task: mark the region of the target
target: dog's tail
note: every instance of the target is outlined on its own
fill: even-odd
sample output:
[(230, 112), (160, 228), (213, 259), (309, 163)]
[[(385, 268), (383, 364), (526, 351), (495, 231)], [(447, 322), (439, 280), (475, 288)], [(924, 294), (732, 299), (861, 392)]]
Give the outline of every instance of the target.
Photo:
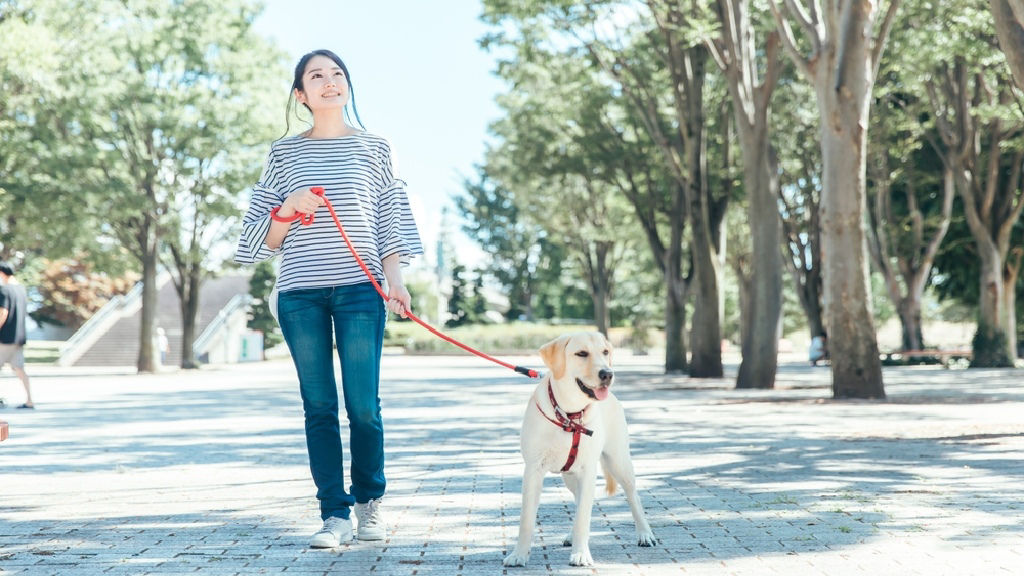
[(609, 496), (613, 495), (617, 489), (617, 485), (616, 481), (614, 477), (610, 472), (608, 468), (603, 459), (602, 460), (602, 469), (606, 484), (606, 491)]

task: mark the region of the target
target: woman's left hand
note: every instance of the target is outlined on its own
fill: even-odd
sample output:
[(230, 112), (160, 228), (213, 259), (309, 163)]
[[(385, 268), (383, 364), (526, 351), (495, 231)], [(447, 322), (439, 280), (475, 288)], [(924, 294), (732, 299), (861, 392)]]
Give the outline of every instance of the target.
[(399, 314), (401, 317), (406, 318), (409, 311), (411, 311), (411, 295), (403, 284), (389, 285), (389, 298), (387, 304), (388, 311)]

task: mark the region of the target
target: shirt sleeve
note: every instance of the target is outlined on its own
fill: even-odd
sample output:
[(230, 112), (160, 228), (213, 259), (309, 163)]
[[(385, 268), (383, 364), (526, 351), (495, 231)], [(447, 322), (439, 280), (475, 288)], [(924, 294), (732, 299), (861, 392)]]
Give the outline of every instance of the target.
[(282, 204), (284, 199), (279, 187), (279, 173), (273, 146), (261, 178), (254, 186), (249, 206), (243, 218), (242, 229), (234, 259), (238, 264), (251, 264), (268, 259), (280, 253), (280, 248), (273, 250), (266, 246), (265, 240), (271, 224), (270, 211)]
[(398, 252), (401, 265), (408, 265), (412, 257), (423, 254), (422, 245), (417, 226), (414, 219), (405, 187), (406, 183), (397, 176), (396, 165), (389, 145), (385, 145), (383, 150), (382, 167), (385, 184), (381, 194), (378, 215), (378, 252), (382, 260)]

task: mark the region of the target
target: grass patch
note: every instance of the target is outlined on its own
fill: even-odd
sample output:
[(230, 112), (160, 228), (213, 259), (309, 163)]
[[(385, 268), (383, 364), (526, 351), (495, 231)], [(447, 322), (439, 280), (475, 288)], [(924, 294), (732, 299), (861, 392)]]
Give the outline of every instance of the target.
[(26, 364), (54, 364), (60, 358), (60, 348), (63, 342), (59, 341), (38, 341), (30, 340), (25, 344), (24, 353)]
[[(594, 330), (594, 325), (560, 325), (514, 322), (506, 324), (484, 325), (473, 325), (454, 328), (437, 328), (444, 334), (469, 346), (491, 354), (534, 354), (541, 346), (560, 335), (569, 332)], [(410, 321), (398, 321), (390, 320), (387, 325), (384, 346), (401, 347), (409, 354), (464, 354), (463, 350), (452, 344), (439, 338), (421, 326)]]

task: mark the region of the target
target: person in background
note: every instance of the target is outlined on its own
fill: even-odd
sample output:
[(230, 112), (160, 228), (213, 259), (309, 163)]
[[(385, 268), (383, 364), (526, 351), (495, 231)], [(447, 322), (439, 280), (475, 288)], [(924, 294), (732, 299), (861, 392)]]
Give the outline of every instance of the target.
[(25, 370), (24, 347), (26, 339), (27, 294), (24, 286), (16, 280), (13, 266), (7, 262), (0, 262), (0, 370), (6, 364), (10, 364), (14, 372), (23, 384), (26, 395), (26, 401), (17, 407), (23, 409), (34, 409), (29, 378)]
[(166, 365), (167, 358), (170, 351), (169, 339), (168, 338), (166, 332), (162, 326), (156, 328), (156, 345), (159, 355), (160, 366)]
[[(304, 412), (306, 443), (323, 526), (311, 539), (311, 548), (331, 548), (352, 539), (350, 509), (354, 509), (359, 540), (384, 540), (388, 534), (381, 504), (385, 491), (383, 422), (379, 394), (380, 363), (387, 310), (403, 315), (410, 310), (411, 297), (403, 282), (401, 266), (423, 251), (402, 180), (396, 174), (390, 142), (363, 129), (354, 104), (352, 79), (343, 61), (330, 50), (318, 50), (304, 55), (295, 66), (291, 96), (313, 115), (310, 130), (274, 141), (262, 177), (254, 188), (234, 260), (245, 265), (280, 254), (282, 258), (277, 283), (277, 317), (297, 371)], [(348, 417), (351, 485), (346, 491), (339, 420), (339, 398), (332, 357), (332, 340), (340, 360), (344, 406)], [(325, 199), (311, 190), (321, 186), (360, 256), (379, 284), (386, 280), (388, 299), (386, 305), (358, 264), (325, 207)], [(352, 124), (347, 110), (350, 101), (359, 129)], [(302, 225), (300, 218), (314, 215), (311, 225)]]
[(823, 361), (829, 359), (827, 344), (827, 336), (823, 333), (822, 333), (812, 338), (809, 348), (809, 360), (812, 366), (817, 366), (818, 361)]

